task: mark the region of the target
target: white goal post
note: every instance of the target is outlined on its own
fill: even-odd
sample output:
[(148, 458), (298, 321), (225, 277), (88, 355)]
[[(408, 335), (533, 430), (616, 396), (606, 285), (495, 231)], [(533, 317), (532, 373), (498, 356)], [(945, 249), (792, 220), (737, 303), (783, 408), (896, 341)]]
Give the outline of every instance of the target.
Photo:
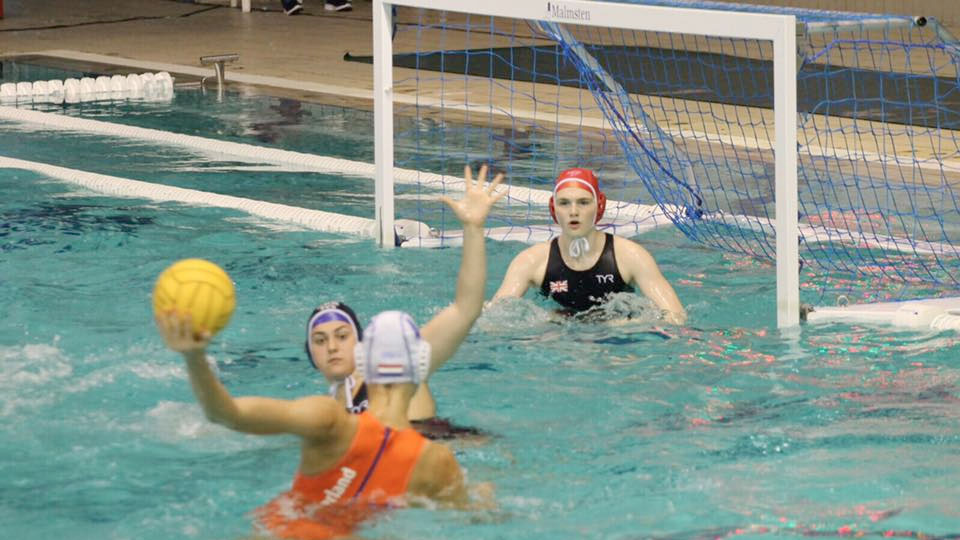
[(375, 210), (379, 245), (388, 248), (394, 246), (394, 193), (393, 50), (392, 46), (393, 10), (396, 6), (538, 21), (561, 25), (567, 23), (579, 25), (645, 31), (668, 32), (739, 39), (754, 39), (772, 42), (774, 55), (775, 181), (777, 308), (777, 325), (782, 328), (798, 326), (800, 319), (797, 178), (797, 76), (796, 19), (793, 15), (737, 12), (576, 0), (485, 0), (481, 2), (466, 0), (373, 0), (375, 148), (376, 177)]

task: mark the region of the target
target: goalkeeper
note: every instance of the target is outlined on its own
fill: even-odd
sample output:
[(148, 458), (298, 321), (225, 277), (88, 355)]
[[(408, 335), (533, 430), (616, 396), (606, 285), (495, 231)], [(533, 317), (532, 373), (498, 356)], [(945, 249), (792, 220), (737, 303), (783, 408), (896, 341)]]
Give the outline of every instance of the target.
[(630, 240), (597, 230), (596, 224), (603, 215), (606, 199), (593, 172), (582, 168), (564, 170), (557, 178), (550, 202), (551, 215), (561, 229), (561, 234), (549, 241), (527, 248), (514, 258), (494, 299), (509, 297), (522, 297), (531, 286), (539, 288), (540, 292), (563, 306), (563, 311), (570, 314), (586, 311), (603, 303), (611, 293), (630, 292), (637, 288), (663, 311), (665, 320), (675, 324), (684, 324), (687, 315), (674, 290), (661, 273), (655, 260), (645, 248)]

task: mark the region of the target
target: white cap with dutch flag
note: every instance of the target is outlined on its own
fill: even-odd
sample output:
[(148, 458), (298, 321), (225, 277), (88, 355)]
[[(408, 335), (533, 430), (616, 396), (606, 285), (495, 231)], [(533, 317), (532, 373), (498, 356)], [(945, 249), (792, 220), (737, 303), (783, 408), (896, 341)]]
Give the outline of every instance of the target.
[(429, 373), (431, 348), (429, 343), (421, 338), (419, 329), (409, 314), (401, 311), (384, 311), (373, 317), (369, 326), (365, 329), (362, 341), (356, 344), (355, 359), (358, 375), (371, 384), (410, 383), (418, 384), (426, 380)]

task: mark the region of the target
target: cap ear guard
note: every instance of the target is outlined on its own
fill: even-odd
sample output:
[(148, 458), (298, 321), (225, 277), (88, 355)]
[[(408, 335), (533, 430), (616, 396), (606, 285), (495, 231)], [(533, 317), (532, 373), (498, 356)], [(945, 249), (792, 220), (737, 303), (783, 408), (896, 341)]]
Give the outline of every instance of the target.
[(314, 360), (310, 348), (309, 339), (304, 341), (304, 347), (305, 353), (312, 366), (316, 369), (319, 369)]
[(594, 224), (599, 223), (604, 214), (607, 200), (604, 192), (600, 191), (597, 196), (597, 211)]

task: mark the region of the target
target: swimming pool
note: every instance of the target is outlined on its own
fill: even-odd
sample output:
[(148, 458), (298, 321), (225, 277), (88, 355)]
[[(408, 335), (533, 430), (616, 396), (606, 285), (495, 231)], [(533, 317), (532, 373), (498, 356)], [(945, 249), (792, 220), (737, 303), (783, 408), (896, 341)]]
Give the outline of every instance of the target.
[[(661, 331), (641, 300), (620, 297), (614, 307), (640, 315), (626, 324), (551, 320), (546, 303), (534, 298), (499, 305), (485, 313), (456, 357), (432, 381), (441, 414), (496, 435), (488, 444), (456, 448), (471, 480), (494, 482), (500, 510), (482, 513), (408, 510), (387, 514), (360, 531), (368, 538), (667, 538), (766, 537), (919, 531), (932, 536), (960, 535), (960, 390), (957, 335), (841, 325), (803, 328), (799, 335), (782, 335), (773, 328), (775, 286), (772, 266), (696, 246), (669, 228), (642, 237), (691, 313), (688, 327)], [(302, 326), (311, 307), (329, 299), (346, 299), (365, 321), (379, 310), (402, 308), (423, 322), (451, 299), (459, 250), (377, 250), (371, 241), (280, 226), (233, 210), (97, 196), (35, 173), (0, 168), (0, 299), (8, 312), (0, 331), (0, 455), (0, 520), (5, 538), (236, 539), (250, 532), (249, 512), (289, 486), (299, 453), (295, 438), (241, 436), (207, 422), (193, 400), (180, 359), (163, 347), (152, 325), (149, 300), (153, 279), (170, 261), (187, 256), (207, 256), (225, 267), (237, 283), (239, 303), (232, 322), (211, 348), (233, 393), (296, 398), (326, 388), (302, 356)], [(239, 163), (169, 147), (4, 123), (0, 139), (0, 155), (108, 174), (362, 215), (371, 205), (373, 188), (367, 181)], [(173, 103), (86, 104), (66, 110), (102, 119), (361, 160), (372, 160), (369, 113), (262, 97), (233, 96), (222, 103), (195, 92), (180, 92)], [(490, 296), (521, 244), (489, 242)], [(290, 109), (302, 111), (300, 122), (286, 122)]]

